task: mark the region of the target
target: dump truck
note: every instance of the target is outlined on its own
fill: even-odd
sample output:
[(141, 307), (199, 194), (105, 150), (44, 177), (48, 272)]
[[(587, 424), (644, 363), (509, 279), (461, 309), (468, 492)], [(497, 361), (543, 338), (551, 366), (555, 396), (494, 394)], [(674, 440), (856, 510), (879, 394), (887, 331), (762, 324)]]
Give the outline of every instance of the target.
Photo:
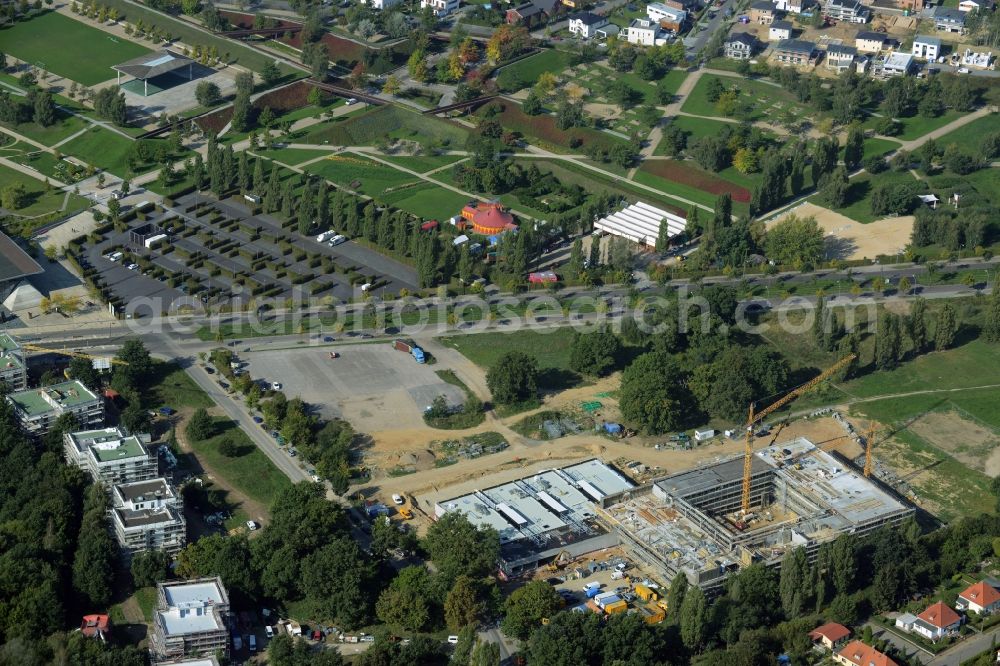
[(656, 601), (660, 598), (658, 594), (647, 586), (638, 583), (635, 587), (635, 594), (641, 599), (645, 601)]
[(616, 614), (621, 613), (627, 610), (628, 606), (627, 602), (619, 599), (619, 600), (604, 606), (604, 610), (607, 615), (612, 615)]
[(411, 354), (417, 363), (425, 363), (425, 355), (422, 349), (411, 341), (398, 339), (393, 342), (394, 349)]

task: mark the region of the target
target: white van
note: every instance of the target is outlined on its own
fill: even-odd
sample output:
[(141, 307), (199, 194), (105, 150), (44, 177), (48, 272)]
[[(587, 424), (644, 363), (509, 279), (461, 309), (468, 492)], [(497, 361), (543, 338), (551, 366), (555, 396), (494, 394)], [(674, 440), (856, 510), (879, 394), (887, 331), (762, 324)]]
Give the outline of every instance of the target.
[(335, 246), (340, 244), (346, 242), (347, 238), (343, 235), (337, 234), (329, 241), (330, 246)]
[(330, 238), (335, 235), (333, 231), (325, 231), (317, 236), (316, 241), (320, 243), (326, 242)]

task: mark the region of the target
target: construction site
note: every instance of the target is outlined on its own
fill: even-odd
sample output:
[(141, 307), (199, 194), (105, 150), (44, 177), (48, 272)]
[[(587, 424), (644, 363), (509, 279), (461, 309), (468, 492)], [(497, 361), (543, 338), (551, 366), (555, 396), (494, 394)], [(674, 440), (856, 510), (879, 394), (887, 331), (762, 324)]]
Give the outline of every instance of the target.
[(719, 587), (730, 573), (756, 562), (776, 567), (787, 550), (803, 546), (811, 559), (819, 547), (844, 533), (863, 534), (886, 525), (898, 524), (912, 515), (915, 510), (848, 465), (846, 461), (822, 450), (803, 437), (757, 451), (752, 455), (750, 471), (750, 511), (743, 509), (744, 457), (736, 456), (714, 464), (674, 474), (602, 499), (596, 512), (631, 554), (651, 569), (661, 571), (667, 579), (683, 572), (691, 582), (710, 592)]

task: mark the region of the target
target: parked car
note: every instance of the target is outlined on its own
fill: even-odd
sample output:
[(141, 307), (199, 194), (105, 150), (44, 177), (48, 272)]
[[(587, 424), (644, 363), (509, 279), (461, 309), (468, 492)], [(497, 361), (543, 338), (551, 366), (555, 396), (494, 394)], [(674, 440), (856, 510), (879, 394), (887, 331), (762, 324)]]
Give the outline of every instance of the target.
[(259, 424), (263, 423), (263, 418), (259, 416), (252, 416), (254, 423)]
[(279, 382), (272, 382), (271, 387), (272, 390), (277, 391), (281, 391), (282, 389), (282, 384)]
[(272, 639), (274, 635), (274, 631), (272, 626), (268, 625), (265, 625), (265, 634), (268, 639)]
[(246, 523), (247, 528), (251, 531), (256, 531), (260, 526), (258, 523), (252, 520), (247, 520)]
[(460, 638), (456, 635), (449, 635), (446, 641), (450, 644), (457, 644), (459, 639)]
[(209, 374), (215, 374), (215, 369), (209, 366), (205, 366), (205, 371)]

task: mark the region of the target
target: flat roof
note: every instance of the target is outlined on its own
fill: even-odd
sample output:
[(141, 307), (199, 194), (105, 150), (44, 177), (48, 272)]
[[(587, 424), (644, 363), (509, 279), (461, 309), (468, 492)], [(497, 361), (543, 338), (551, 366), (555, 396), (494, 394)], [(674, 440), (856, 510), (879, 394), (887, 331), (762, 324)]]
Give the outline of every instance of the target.
[(157, 611), (166, 635), (171, 636), (218, 630), (225, 628), (212, 607), (199, 607), (190, 608), (173, 608), (163, 611)]
[(97, 396), (76, 379), (40, 388), (22, 391), (9, 394), (8, 399), (18, 408), (30, 416), (37, 416), (53, 411), (55, 404), (64, 409), (72, 408), (88, 402), (98, 400)]
[(117, 518), (125, 528), (142, 527), (159, 524), (178, 523), (182, 522), (176, 514), (168, 508), (162, 508), (153, 510), (149, 509), (134, 511), (126, 509), (115, 509), (114, 512)]
[(218, 661), (213, 654), (212, 656), (208, 657), (196, 658), (157, 662), (159, 666), (220, 666)]
[(0, 332), (0, 371), (24, 367), (22, 359), (14, 352), (20, 352), (20, 345), (10, 336)]
[(4, 233), (0, 232), (0, 282), (18, 279), (28, 276), (43, 273), (44, 269), (14, 241)]
[(157, 478), (149, 480), (118, 484), (115, 485), (115, 490), (124, 500), (133, 502), (156, 499), (167, 499), (175, 497), (174, 491), (164, 478)]
[(913, 59), (912, 55), (899, 52), (892, 52), (886, 59), (883, 65), (884, 68), (899, 69), (907, 69), (911, 66)]
[(157, 52), (149, 53), (112, 67), (115, 70), (138, 79), (150, 79), (194, 63), (192, 59), (177, 53), (167, 50), (162, 50)]
[(94, 442), (89, 446), (89, 450), (99, 463), (105, 463), (140, 457), (148, 457), (148, 451), (136, 435), (104, 441)]
[(942, 42), (940, 38), (921, 35), (917, 35), (914, 39), (914, 43), (919, 43), (940, 46)]
[(205, 605), (211, 605), (228, 604), (228, 598), (225, 591), (215, 580), (206, 580), (198, 582), (174, 584), (162, 584), (164, 599), (169, 607), (191, 607)]

